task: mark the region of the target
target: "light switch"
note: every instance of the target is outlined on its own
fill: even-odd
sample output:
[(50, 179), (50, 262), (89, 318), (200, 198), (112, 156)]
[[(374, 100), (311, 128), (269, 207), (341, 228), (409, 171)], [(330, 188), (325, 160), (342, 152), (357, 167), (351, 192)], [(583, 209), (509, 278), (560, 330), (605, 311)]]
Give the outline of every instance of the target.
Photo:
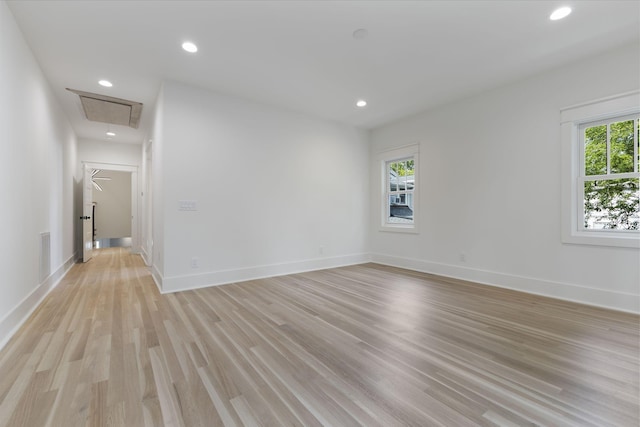
[(197, 211), (197, 201), (193, 200), (179, 200), (178, 205), (178, 210), (181, 211)]

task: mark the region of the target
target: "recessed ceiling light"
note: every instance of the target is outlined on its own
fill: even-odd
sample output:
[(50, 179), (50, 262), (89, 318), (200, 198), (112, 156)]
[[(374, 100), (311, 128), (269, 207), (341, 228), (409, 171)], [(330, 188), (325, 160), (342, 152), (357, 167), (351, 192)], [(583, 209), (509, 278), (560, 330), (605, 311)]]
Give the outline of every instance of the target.
[(105, 133), (107, 134), (105, 135), (112, 137), (116, 135), (114, 132), (109, 131)]
[(572, 10), (570, 7), (562, 7), (557, 9), (550, 15), (549, 19), (552, 20), (559, 20), (564, 18), (570, 14)]
[(367, 105), (367, 101), (361, 99), (356, 102), (356, 106), (360, 108), (366, 107)]
[(112, 87), (113, 85), (110, 81), (106, 80), (101, 80), (98, 82), (101, 86), (108, 87)]
[(190, 42), (185, 42), (182, 44), (182, 48), (186, 51), (190, 53), (194, 53), (198, 51), (198, 49), (196, 45), (194, 43)]

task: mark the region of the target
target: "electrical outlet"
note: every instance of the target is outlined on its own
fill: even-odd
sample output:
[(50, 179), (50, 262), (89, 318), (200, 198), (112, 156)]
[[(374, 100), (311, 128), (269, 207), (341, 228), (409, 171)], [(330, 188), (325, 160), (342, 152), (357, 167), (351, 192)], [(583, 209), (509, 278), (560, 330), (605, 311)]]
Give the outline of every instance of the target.
[(319, 251), (318, 249), (319, 255), (323, 255), (324, 253), (324, 246), (319, 246)]
[(195, 257), (194, 256), (191, 260), (191, 267), (192, 269), (196, 269), (199, 268), (199, 258)]
[(462, 262), (466, 262), (466, 254), (464, 253), (460, 253), (459, 256), (459, 261)]

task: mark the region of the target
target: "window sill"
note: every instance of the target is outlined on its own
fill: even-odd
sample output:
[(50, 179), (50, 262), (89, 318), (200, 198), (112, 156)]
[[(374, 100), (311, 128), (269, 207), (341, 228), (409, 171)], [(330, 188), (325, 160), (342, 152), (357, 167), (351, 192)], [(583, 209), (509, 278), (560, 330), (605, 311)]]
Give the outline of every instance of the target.
[(633, 232), (625, 233), (627, 235), (619, 235), (621, 233), (597, 231), (577, 231), (571, 234), (563, 236), (562, 242), (568, 244), (588, 245), (614, 247), (640, 249), (640, 233)]
[(415, 226), (416, 225), (402, 225), (390, 224), (386, 224), (379, 227), (378, 231), (385, 232), (399, 233), (412, 234), (419, 234), (419, 232)]

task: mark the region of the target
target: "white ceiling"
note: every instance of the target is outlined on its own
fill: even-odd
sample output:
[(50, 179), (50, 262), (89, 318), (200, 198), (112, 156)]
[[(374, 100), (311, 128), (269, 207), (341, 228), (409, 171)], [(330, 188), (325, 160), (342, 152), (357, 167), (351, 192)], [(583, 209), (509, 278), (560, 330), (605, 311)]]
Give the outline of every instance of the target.
[[(364, 128), (373, 128), (408, 115), (628, 43), (640, 43), (640, 1), (331, 1), (55, 1), (13, 1), (7, 2), (79, 137), (105, 140), (106, 124), (86, 121), (75, 96), (66, 87), (142, 102), (144, 107), (139, 130), (110, 126), (118, 134), (113, 141), (140, 143), (148, 131), (150, 116), (162, 80), (174, 80)], [(548, 16), (556, 7), (569, 4), (574, 12), (562, 21), (549, 21)], [(179, 45), (188, 38), (199, 46), (198, 54), (186, 54)], [(368, 37), (356, 40), (352, 33), (361, 27), (368, 30)], [(364, 109), (355, 108), (357, 98), (365, 98), (370, 104)], [(108, 89), (97, 85), (99, 79), (109, 79), (115, 85)]]

